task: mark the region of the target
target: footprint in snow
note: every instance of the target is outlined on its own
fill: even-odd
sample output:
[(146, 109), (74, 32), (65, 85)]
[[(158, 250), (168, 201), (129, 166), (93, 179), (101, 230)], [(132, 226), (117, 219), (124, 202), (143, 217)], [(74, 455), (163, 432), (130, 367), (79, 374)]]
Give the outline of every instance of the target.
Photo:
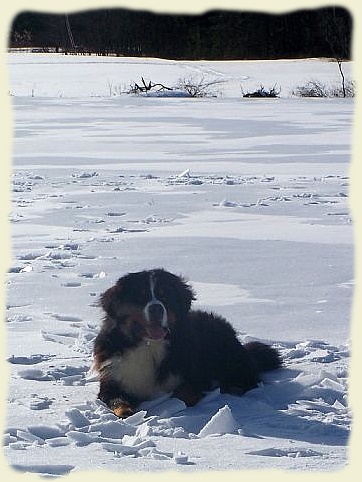
[(319, 452), (315, 451), (311, 449), (292, 449), (294, 450), (286, 449), (269, 448), (255, 451), (247, 452), (246, 455), (254, 455), (272, 457), (287, 457), (291, 458), (308, 457), (320, 457), (324, 455)]
[(84, 179), (95, 177), (99, 176), (97, 175), (99, 174), (95, 171), (88, 172), (84, 171), (85, 172), (76, 173), (72, 173), (72, 175), (71, 175), (73, 178)]
[(60, 381), (64, 385), (70, 386), (73, 385), (84, 385), (86, 381), (86, 376), (89, 371), (89, 366), (78, 366), (62, 365), (57, 367), (54, 367), (47, 371), (47, 374), (54, 380)]
[(19, 255), (17, 259), (29, 261), (39, 259), (37, 258), (41, 258), (46, 255), (45, 254), (45, 253), (41, 251), (32, 251)]
[(53, 401), (53, 400), (45, 396), (40, 396), (36, 394), (33, 394), (28, 397), (23, 399), (19, 399), (17, 402), (20, 404), (25, 406), (31, 410), (42, 410), (47, 409), (52, 405)]
[(84, 385), (86, 381), (86, 376), (89, 370), (89, 366), (77, 366), (77, 367), (65, 365), (62, 365), (58, 367), (54, 367), (46, 369), (41, 369), (29, 368), (18, 371), (17, 375), (25, 380), (42, 381), (57, 381), (61, 382), (61, 384), (69, 386), (74, 385)]
[(137, 233), (146, 232), (149, 230), (145, 229), (128, 229), (121, 226), (113, 230), (106, 230), (109, 231), (111, 233)]
[(17, 375), (21, 378), (25, 380), (42, 381), (49, 381), (53, 379), (42, 370), (43, 369), (27, 368), (29, 369), (25, 369), (18, 371)]
[(62, 344), (70, 346), (74, 345), (75, 341), (79, 336), (79, 332), (74, 332), (76, 331), (71, 332), (55, 333), (48, 332), (41, 330), (41, 334), (44, 340)]
[(35, 355), (25, 356), (12, 356), (7, 359), (8, 362), (13, 364), (28, 365), (34, 365), (50, 359), (56, 355), (51, 355), (33, 354)]
[(16, 313), (7, 317), (6, 320), (8, 323), (13, 322), (25, 322), (30, 321), (34, 318), (31, 316), (25, 315), (20, 313)]
[(41, 474), (45, 476), (50, 476), (48, 477), (65, 475), (72, 471), (75, 467), (72, 465), (59, 464), (55, 465), (56, 464), (32, 465), (27, 465), (15, 464), (11, 466), (15, 470), (22, 472)]
[(51, 316), (56, 319), (60, 321), (73, 322), (81, 322), (82, 320), (80, 317), (72, 315), (60, 314), (52, 314)]
[(64, 287), (72, 287), (70, 288), (76, 287), (80, 287), (82, 283), (73, 281), (71, 282), (65, 282), (60, 284)]
[(106, 215), (110, 217), (118, 217), (126, 215), (126, 212), (108, 212)]
[(102, 271), (98, 273), (94, 272), (88, 272), (80, 274), (79, 276), (83, 278), (92, 279), (104, 278), (106, 275), (106, 273)]
[(24, 265), (26, 266), (17, 266), (11, 267), (8, 271), (8, 273), (14, 273), (16, 274), (21, 273), (25, 273), (30, 272), (33, 270), (32, 266), (28, 265)]

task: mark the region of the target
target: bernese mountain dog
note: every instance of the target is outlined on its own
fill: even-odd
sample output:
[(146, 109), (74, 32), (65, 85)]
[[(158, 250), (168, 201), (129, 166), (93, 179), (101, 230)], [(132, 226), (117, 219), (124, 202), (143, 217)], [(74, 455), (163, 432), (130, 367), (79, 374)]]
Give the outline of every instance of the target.
[(102, 325), (94, 343), (94, 364), (100, 383), (99, 397), (119, 418), (126, 418), (134, 413), (141, 402), (169, 393), (185, 402), (188, 407), (200, 401), (204, 393), (217, 387), (224, 393), (240, 394), (257, 386), (261, 372), (281, 367), (281, 358), (274, 348), (259, 342), (241, 344), (232, 326), (222, 316), (199, 310), (191, 310), (192, 301), (196, 299), (193, 288), (182, 278), (160, 268), (128, 274), (118, 280), (116, 284), (104, 292), (99, 299), (105, 314)]

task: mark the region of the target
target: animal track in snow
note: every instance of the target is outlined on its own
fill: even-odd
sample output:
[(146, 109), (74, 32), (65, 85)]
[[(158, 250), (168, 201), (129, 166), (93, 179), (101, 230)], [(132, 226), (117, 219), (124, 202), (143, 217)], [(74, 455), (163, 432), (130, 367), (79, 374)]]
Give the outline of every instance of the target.
[(304, 457), (320, 457), (324, 455), (320, 452), (318, 452), (308, 448), (306, 449), (292, 449), (294, 450), (286, 449), (269, 448), (267, 449), (257, 450), (255, 451), (247, 452), (247, 455), (254, 455), (272, 457), (287, 457), (291, 458)]
[(32, 365), (40, 363), (44, 361), (47, 361), (56, 355), (51, 355), (33, 354), (35, 355), (25, 356), (12, 356), (7, 359), (8, 362), (13, 364), (28, 365)]
[(18, 403), (25, 406), (31, 410), (41, 410), (48, 409), (51, 405), (53, 403), (53, 399), (51, 399), (45, 396), (40, 396), (36, 394), (33, 394), (29, 396), (31, 397), (27, 397), (17, 400)]
[(41, 330), (41, 334), (44, 340), (62, 344), (70, 346), (74, 345), (75, 341), (79, 335), (78, 332), (73, 331), (73, 332), (54, 333), (48, 332)]
[(46, 254), (42, 251), (31, 251), (17, 256), (18, 259), (23, 260), (29, 261), (38, 259), (43, 257)]
[(45, 371), (41, 369), (29, 368), (27, 369), (19, 370), (17, 374), (20, 378), (27, 380), (46, 381), (50, 381), (51, 377), (45, 373)]
[(60, 284), (64, 287), (69, 287), (73, 288), (76, 287), (80, 287), (82, 283), (74, 281), (70, 281), (68, 282), (64, 282)]
[(32, 271), (33, 270), (32, 266), (28, 265), (24, 265), (26, 266), (14, 266), (10, 268), (9, 267), (8, 273), (16, 273), (14, 274), (23, 273), (27, 273)]
[[(49, 476), (49, 477), (66, 475), (70, 472), (75, 468), (73, 465), (59, 464), (32, 465), (12, 464), (12, 468), (23, 473), (26, 472), (40, 474), (44, 476)], [(28, 445), (32, 445), (29, 442)]]
[(13, 322), (27, 322), (33, 320), (33, 317), (31, 316), (19, 313), (15, 313), (6, 317), (6, 320), (8, 323)]
[(60, 314), (52, 314), (51, 316), (60, 321), (73, 322), (81, 322), (82, 320), (80, 317), (72, 315)]
[(81, 179), (85, 179), (95, 177), (99, 176), (97, 175), (99, 174), (95, 171), (88, 172), (84, 171), (83, 172), (77, 173), (72, 173), (71, 177), (72, 176), (74, 178)]
[(118, 217), (126, 215), (126, 212), (109, 212), (105, 214), (108, 216), (111, 217)]
[(104, 278), (106, 275), (106, 273), (102, 271), (98, 272), (88, 272), (80, 274), (79, 275), (80, 277), (89, 279), (93, 279)]
[(132, 233), (143, 232), (147, 232), (147, 230), (145, 229), (131, 229), (125, 228), (121, 226), (117, 228), (112, 230), (106, 229), (111, 233)]
[(70, 386), (71, 385), (84, 385), (86, 381), (86, 375), (89, 370), (89, 366), (79, 366), (62, 365), (55, 367), (51, 366), (43, 369), (39, 368), (30, 368), (19, 370), (17, 376), (26, 380), (41, 381), (57, 381), (64, 385)]

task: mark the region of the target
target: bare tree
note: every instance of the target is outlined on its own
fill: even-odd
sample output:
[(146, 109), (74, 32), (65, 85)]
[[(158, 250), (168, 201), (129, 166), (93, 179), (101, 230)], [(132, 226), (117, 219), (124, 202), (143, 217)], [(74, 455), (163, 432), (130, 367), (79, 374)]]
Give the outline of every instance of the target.
[(341, 16), (339, 12), (337, 14), (336, 8), (332, 7), (332, 15), (324, 15), (321, 12), (321, 21), (324, 31), (324, 36), (325, 40), (329, 46), (332, 56), (336, 60), (341, 78), (341, 82), (343, 94), (343, 97), (346, 97), (346, 81), (342, 64), (345, 59), (349, 58), (350, 35), (351, 25), (347, 25), (352, 21), (346, 22), (346, 16)]

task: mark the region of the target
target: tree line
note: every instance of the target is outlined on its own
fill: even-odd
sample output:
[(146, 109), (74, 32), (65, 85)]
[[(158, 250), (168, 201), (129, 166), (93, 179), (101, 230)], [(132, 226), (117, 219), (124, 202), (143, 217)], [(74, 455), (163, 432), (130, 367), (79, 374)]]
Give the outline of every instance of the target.
[(352, 16), (346, 9), (333, 7), (319, 9), (301, 10), (278, 15), (264, 13), (229, 11), (211, 11), (201, 15), (156, 14), (152, 12), (123, 9), (105, 9), (67, 14), (54, 14), (25, 11), (16, 16), (11, 26), (9, 37), (9, 47), (14, 48), (28, 47), (46, 50), (51, 49), (59, 52), (125, 56), (140, 56), (179, 59), (231, 60), (321, 57), (332, 57), (347, 60), (351, 58)]

